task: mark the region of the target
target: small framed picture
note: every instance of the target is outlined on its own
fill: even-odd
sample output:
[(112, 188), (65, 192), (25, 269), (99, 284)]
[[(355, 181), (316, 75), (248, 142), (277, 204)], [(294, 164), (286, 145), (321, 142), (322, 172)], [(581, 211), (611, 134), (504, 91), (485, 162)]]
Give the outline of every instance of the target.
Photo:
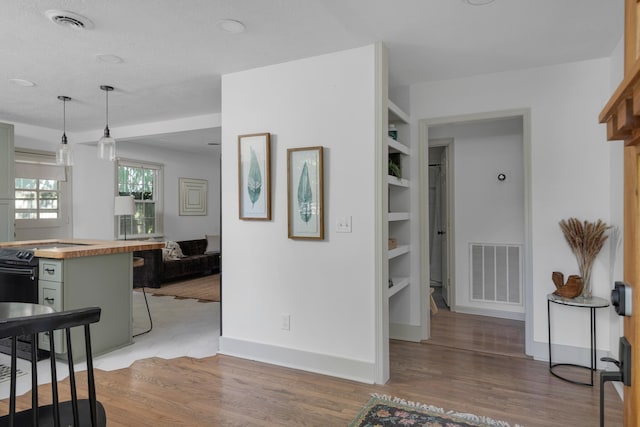
[(238, 135), (238, 160), (239, 182), (239, 218), (243, 220), (271, 220), (270, 148), (270, 133), (257, 133), (259, 134)]
[(324, 240), (324, 235), (323, 170), (323, 146), (287, 149), (288, 203), (288, 237), (292, 239)]

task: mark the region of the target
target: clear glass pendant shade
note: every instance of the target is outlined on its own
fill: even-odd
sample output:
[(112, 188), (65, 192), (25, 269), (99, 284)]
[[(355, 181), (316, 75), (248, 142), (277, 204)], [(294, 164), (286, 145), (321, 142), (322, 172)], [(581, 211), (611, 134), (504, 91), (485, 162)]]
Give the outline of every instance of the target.
[(99, 139), (98, 144), (98, 157), (103, 160), (114, 161), (116, 160), (116, 140), (110, 136), (109, 123), (109, 117), (108, 113), (109, 109), (108, 98), (108, 93), (114, 90), (113, 86), (101, 85), (100, 89), (105, 91), (106, 101), (106, 125), (104, 131), (104, 135)]
[(73, 166), (73, 154), (71, 148), (66, 141), (66, 135), (63, 135), (63, 142), (60, 144), (56, 154), (56, 163), (59, 165), (69, 166)]
[(116, 140), (110, 136), (108, 128), (106, 128), (104, 136), (99, 139), (98, 144), (98, 157), (103, 160), (114, 161), (116, 160)]
[(71, 147), (68, 143), (66, 133), (66, 102), (71, 100), (71, 98), (66, 96), (58, 96), (59, 100), (63, 101), (63, 133), (59, 147), (56, 153), (56, 162), (58, 165), (69, 166), (73, 166), (73, 156), (72, 152)]

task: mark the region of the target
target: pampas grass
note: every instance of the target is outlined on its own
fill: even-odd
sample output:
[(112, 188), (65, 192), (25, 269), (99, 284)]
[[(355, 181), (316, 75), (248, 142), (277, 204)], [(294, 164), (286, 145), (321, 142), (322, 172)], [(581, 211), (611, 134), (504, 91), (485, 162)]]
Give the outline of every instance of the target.
[(579, 270), (584, 284), (583, 297), (591, 297), (591, 288), (590, 277), (593, 264), (608, 237), (606, 231), (611, 227), (599, 219), (595, 222), (581, 221), (575, 218), (568, 218), (570, 219), (560, 221), (559, 224), (564, 234), (566, 240), (577, 259)]

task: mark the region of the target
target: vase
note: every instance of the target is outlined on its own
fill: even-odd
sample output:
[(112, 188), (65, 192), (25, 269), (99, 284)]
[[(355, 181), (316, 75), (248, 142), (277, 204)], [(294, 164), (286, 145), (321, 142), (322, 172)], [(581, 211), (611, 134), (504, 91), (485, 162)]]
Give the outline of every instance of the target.
[(587, 273), (583, 279), (583, 288), (581, 296), (585, 299), (591, 299), (592, 295), (591, 282), (590, 277), (590, 273)]

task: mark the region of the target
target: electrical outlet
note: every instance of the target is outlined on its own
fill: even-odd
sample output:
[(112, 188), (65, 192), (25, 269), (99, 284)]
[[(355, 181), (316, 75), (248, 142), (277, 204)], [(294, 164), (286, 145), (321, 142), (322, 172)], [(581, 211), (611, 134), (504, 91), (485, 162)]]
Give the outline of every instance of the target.
[(289, 331), (290, 329), (290, 314), (286, 313), (282, 313), (281, 316), (281, 329), (284, 330)]

